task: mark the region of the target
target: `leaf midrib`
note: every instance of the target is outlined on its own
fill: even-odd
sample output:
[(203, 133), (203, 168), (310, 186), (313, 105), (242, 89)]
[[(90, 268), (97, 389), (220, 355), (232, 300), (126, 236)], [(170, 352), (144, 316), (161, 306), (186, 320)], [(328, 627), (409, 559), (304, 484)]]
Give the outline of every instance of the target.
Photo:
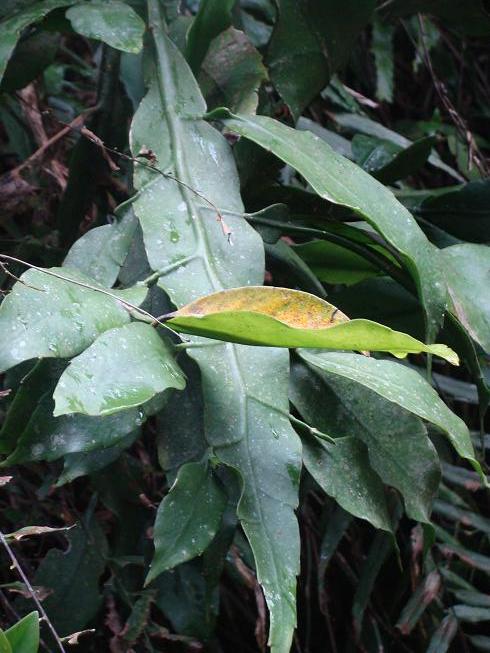
[[(153, 25), (153, 33), (159, 65), (158, 83), (161, 100), (168, 122), (176, 175), (180, 179), (192, 188), (194, 187), (183, 156), (184, 148), (180, 146), (180, 118), (172, 108), (176, 103), (176, 93), (174, 79), (168, 61), (166, 41), (159, 36), (165, 28), (159, 8), (154, 0), (149, 0), (150, 16), (150, 21)], [(261, 502), (259, 498), (256, 472), (251, 458), (247, 412), (247, 402), (251, 397), (247, 391), (236, 350), (236, 345), (229, 343), (226, 346), (229, 354), (230, 368), (237, 385), (240, 389), (238, 400), (240, 416), (240, 424), (241, 436), (239, 441), (232, 444), (244, 441), (253, 482), (249, 485), (254, 496), (254, 501), (269, 550), (272, 563), (271, 571), (275, 581), (271, 584), (280, 590), (279, 576), (273, 548), (270, 547), (270, 537)], [(198, 243), (198, 251), (202, 258), (212, 286), (216, 291), (224, 289), (214, 268), (211, 264), (213, 257), (210, 253), (208, 237), (200, 222), (200, 218), (192, 192), (182, 185), (181, 192), (187, 207)]]

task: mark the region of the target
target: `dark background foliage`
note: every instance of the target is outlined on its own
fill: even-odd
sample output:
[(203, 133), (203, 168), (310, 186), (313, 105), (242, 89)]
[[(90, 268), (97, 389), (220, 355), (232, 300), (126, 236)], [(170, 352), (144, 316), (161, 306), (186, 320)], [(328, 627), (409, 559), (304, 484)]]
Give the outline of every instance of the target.
[[(250, 52), (239, 84), (245, 104), (259, 84), (259, 112), (316, 132), (382, 182), (393, 186), (431, 241), (442, 248), (461, 242), (486, 243), (490, 240), (489, 126), (490, 122), (490, 4), (482, 0), (386, 1), (273, 2), (268, 0), (240, 0), (224, 20), (247, 35)], [(3, 469), (6, 484), (0, 487), (0, 527), (5, 534), (31, 524), (73, 529), (26, 537), (12, 546), (56, 628), (64, 634), (86, 629), (75, 651), (258, 651), (267, 648), (267, 612), (248, 543), (236, 523), (233, 496), (224, 515), (222, 529), (204, 555), (166, 572), (144, 589), (145, 566), (152, 555), (152, 531), (157, 506), (168, 491), (191, 443), (192, 415), (202, 415), (202, 404), (185, 395), (182, 402), (147, 420), (138, 438), (129, 433), (117, 448), (71, 453), (50, 462), (26, 458), (22, 465)], [(303, 470), (298, 511), (302, 545), (298, 598), (298, 626), (292, 650), (301, 653), (363, 651), (490, 651), (490, 566), (488, 493), (482, 489), (477, 474), (457, 459), (437, 433), (431, 433), (442, 462), (442, 481), (433, 508), (433, 530), (402, 515), (396, 490), (387, 491), (393, 519), (398, 522), (395, 537), (349, 515)], [(92, 228), (110, 223), (116, 207), (133, 195), (128, 135), (132, 115), (144, 92), (142, 59), (77, 33), (60, 6), (23, 31), (0, 86), (0, 246), (4, 253), (43, 267), (60, 265), (73, 242)], [(423, 338), (421, 306), (406, 289), (376, 274), (344, 233), (319, 242), (332, 247), (351, 242), (349, 259), (343, 249), (331, 270), (323, 270), (319, 256), (307, 244), (312, 237), (286, 216), (259, 216), (254, 224), (266, 240), (266, 284), (303, 289), (324, 296), (352, 317), (367, 317)], [(276, 157), (242, 140), (234, 147), (246, 210), (251, 213), (275, 202), (285, 202), (306, 228), (316, 228), (315, 216), (325, 208)], [(445, 401), (469, 426), (481, 461), (490, 445), (484, 422), (489, 376), (484, 350), (477, 348), (459, 369), (436, 363), (433, 382)], [(44, 361), (20, 365), (6, 373), (1, 398), (2, 440), (17, 439), (35, 407), (45, 400), (65, 363)], [(3, 555), (0, 571), (0, 626), (6, 627), (33, 608), (29, 594)], [(218, 86), (212, 60), (199, 78), (211, 109), (238, 100), (232, 88)], [(173, 37), (183, 43), (185, 25), (199, 5), (189, 0), (180, 9), (183, 21)], [(13, 263), (1, 275), (4, 292), (25, 269)], [(4, 20), (30, 1), (8, 0), (0, 8)], [(140, 278), (142, 260), (135, 254), (126, 271), (129, 281)], [(459, 333), (446, 323), (445, 341), (457, 348)], [(198, 72), (206, 50), (192, 54), (193, 69)], [(197, 366), (190, 360), (184, 372), (199, 382)], [(155, 314), (166, 312), (160, 297), (154, 297)], [(46, 650), (56, 650), (48, 632), (43, 631)], [(329, 204), (330, 216), (342, 219), (341, 209)], [(488, 297), (488, 288), (473, 286), (474, 294)], [(240, 489), (230, 470), (226, 485)], [(180, 447), (167, 447), (170, 430)], [(103, 150), (92, 136), (96, 134), (110, 150)], [(144, 16), (143, 3), (129, 3)], [(464, 183), (457, 196), (448, 187)]]

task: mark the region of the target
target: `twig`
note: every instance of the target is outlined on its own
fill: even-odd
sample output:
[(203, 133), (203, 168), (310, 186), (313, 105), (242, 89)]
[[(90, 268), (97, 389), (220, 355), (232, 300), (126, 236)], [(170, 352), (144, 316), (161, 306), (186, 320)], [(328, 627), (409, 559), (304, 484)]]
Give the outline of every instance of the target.
[(0, 253), (0, 259), (3, 259), (15, 262), (66, 282), (74, 284), (90, 290), (104, 294), (114, 299), (123, 305), (126, 309), (130, 309), (148, 318), (151, 322), (152, 326), (157, 324), (162, 327), (170, 331), (182, 340), (181, 336), (170, 327), (147, 311), (137, 306), (106, 289), (95, 286), (63, 276), (48, 269), (42, 268), (27, 262), (21, 259)]
[(432, 79), (434, 86), (442, 104), (462, 138), (466, 141), (468, 148), (468, 167), (471, 171), (473, 161), (482, 176), (488, 176), (489, 172), (483, 156), (467, 124), (452, 103), (445, 85), (437, 76), (435, 72), (426, 42), (426, 37), (425, 28), (422, 15), (419, 12), (418, 19), (424, 60)]
[(51, 632), (58, 646), (61, 653), (66, 653), (64, 646), (57, 632), (37, 596), (35, 591), (17, 559), (12, 549), (6, 539), (2, 531), (0, 529), (0, 541), (7, 553), (12, 563), (13, 568), (15, 568), (26, 587), (31, 597)]
[[(135, 157), (129, 155), (106, 145), (101, 138), (82, 124), (79, 129), (77, 123), (81, 121), (85, 115), (96, 110), (98, 106), (91, 108), (76, 118), (71, 123), (67, 123), (54, 116), (51, 110), (44, 110), (43, 113), (50, 115), (53, 119), (65, 127), (55, 137), (62, 132), (74, 131), (89, 140), (102, 150), (104, 157), (112, 171), (118, 169), (107, 154), (110, 153), (118, 157), (143, 167), (159, 174), (165, 178), (170, 179), (187, 189), (208, 204), (216, 212), (217, 220), (221, 226), (222, 230), (228, 241), (232, 246), (232, 231), (226, 223), (220, 210), (216, 204), (196, 189), (182, 180), (170, 173), (165, 172), (152, 163), (147, 163), (141, 160), (141, 157), (147, 158), (151, 162), (156, 160), (152, 151), (148, 150), (143, 151)], [(33, 155), (10, 173), (11, 174), (17, 173), (36, 155), (35, 159), (43, 152), (36, 151)], [(48, 147), (47, 142), (40, 149)], [(21, 97), (20, 99), (25, 102)]]
[(135, 157), (128, 155), (108, 146), (96, 135), (90, 130), (84, 126), (79, 132), (104, 151), (141, 166), (145, 168), (158, 173), (164, 177), (172, 180), (190, 191), (205, 202), (216, 212), (217, 218), (221, 225), (222, 230), (229, 243), (232, 244), (232, 232), (224, 220), (222, 213), (215, 203), (187, 183), (170, 173), (165, 172), (152, 163), (148, 163), (141, 161), (141, 157), (147, 158), (151, 161), (154, 161), (152, 150), (144, 151)]
[(300, 420), (291, 414), (289, 414), (289, 420), (294, 424), (302, 428), (308, 432), (312, 435), (328, 442), (335, 445), (336, 444), (335, 439), (328, 435), (309, 425), (301, 420)]
[(5, 175), (14, 176), (19, 175), (21, 171), (28, 167), (39, 158), (43, 155), (45, 151), (72, 130), (76, 128), (77, 125), (83, 122), (84, 114), (80, 114), (76, 118), (47, 140), (31, 155), (24, 161), (15, 168), (5, 173)]

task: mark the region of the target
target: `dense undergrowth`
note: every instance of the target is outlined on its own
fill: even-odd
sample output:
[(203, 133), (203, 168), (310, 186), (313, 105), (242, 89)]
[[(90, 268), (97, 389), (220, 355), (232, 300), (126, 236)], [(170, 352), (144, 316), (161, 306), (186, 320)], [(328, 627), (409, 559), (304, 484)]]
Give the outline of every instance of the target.
[(490, 6), (485, 0), (362, 0), (5, 0), (0, 9), (0, 272), (1, 472), (0, 651), (181, 651), (304, 653), (490, 651), (490, 563), (485, 416), (489, 400), (490, 302), (490, 141)]

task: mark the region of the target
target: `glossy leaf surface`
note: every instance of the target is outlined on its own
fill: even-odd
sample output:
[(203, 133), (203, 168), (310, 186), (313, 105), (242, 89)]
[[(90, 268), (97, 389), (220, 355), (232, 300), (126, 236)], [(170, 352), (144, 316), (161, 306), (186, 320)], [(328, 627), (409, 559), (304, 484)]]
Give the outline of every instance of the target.
[(490, 248), (485, 245), (471, 244), (467, 243), (449, 247), (442, 250), (441, 255), (446, 272), (448, 285), (454, 313), (469, 334), (482, 346), (485, 351), (490, 352)]
[[(293, 0), (278, 0), (278, 17), (269, 48), (267, 61), (273, 83), (290, 108), (296, 120), (305, 107), (327, 84), (332, 74), (347, 61), (353, 46), (361, 30), (367, 23), (374, 9), (374, 1), (366, 0), (361, 3), (351, 0), (342, 3), (337, 0), (308, 0), (304, 2)], [(341, 32), (343, 38), (337, 38)]]
[(353, 515), (369, 521), (375, 527), (390, 531), (391, 524), (384, 493), (384, 488), (380, 478), (369, 465), (368, 452), (363, 442), (353, 437), (336, 438), (335, 444), (311, 437), (303, 440), (303, 458), (306, 468), (326, 493), (337, 501), (342, 508)]
[(300, 355), (308, 363), (324, 371), (350, 379), (367, 387), (391, 402), (433, 424), (446, 433), (458, 453), (469, 460), (479, 470), (479, 466), (474, 457), (473, 448), (467, 427), (462, 420), (449, 410), (429, 384), (414, 370), (399, 363), (383, 360), (377, 360), (355, 354), (341, 353), (317, 353), (301, 350)]
[(112, 287), (127, 256), (137, 227), (137, 222), (130, 207), (118, 222), (108, 225), (104, 225), (90, 230), (74, 243), (70, 249), (63, 263), (64, 267), (78, 270), (98, 283), (106, 287)]
[(130, 53), (137, 53), (141, 50), (143, 43), (144, 23), (137, 13), (126, 3), (119, 0), (93, 0), (87, 3), (80, 3), (67, 10), (66, 15), (76, 32), (89, 38), (103, 41), (112, 47)]
[[(140, 192), (134, 206), (143, 229), (145, 245), (151, 268), (159, 273), (159, 284), (179, 307), (201, 296), (227, 288), (261, 283), (263, 279), (264, 255), (261, 239), (244, 220), (236, 170), (228, 144), (221, 134), (201, 120), (206, 107), (197, 85), (185, 61), (166, 35), (157, 3), (150, 0), (150, 19), (155, 39), (156, 75), (134, 118), (131, 131), (132, 150), (136, 154), (150, 142), (160, 168), (184, 182), (187, 186), (147, 171), (138, 171), (134, 182)], [(296, 575), (299, 569), (299, 537), (295, 514), (300, 464), (300, 442), (289, 424), (287, 390), (288, 359), (285, 351), (256, 349), (227, 344), (211, 344), (195, 339), (190, 353), (200, 367), (205, 404), (205, 434), (220, 462), (238, 469), (243, 481), (243, 492), (237, 513), (254, 552), (258, 579), (264, 589), (271, 615), (270, 643), (274, 653), (288, 653), (296, 620), (295, 607)], [(230, 245), (214, 207), (218, 206), (231, 233), (234, 246)], [(199, 189), (199, 195), (190, 189)]]
[(427, 330), (429, 341), (434, 337), (440, 324), (446, 306), (447, 292), (439, 263), (439, 253), (426, 238), (411, 215), (396, 199), (388, 189), (347, 159), (335, 153), (327, 143), (310, 133), (296, 131), (271, 118), (260, 116), (251, 117), (241, 116), (231, 116), (223, 122), (230, 129), (268, 149), (299, 172), (320, 196), (334, 203), (351, 208), (376, 229), (399, 252), (417, 284), (427, 317)]
[(159, 506), (154, 527), (154, 538), (155, 552), (146, 581), (147, 585), (164, 571), (174, 567), (203, 553), (216, 534), (226, 505), (226, 496), (214, 477), (211, 469), (207, 463), (189, 463), (180, 467), (175, 483)]
[(150, 325), (139, 323), (131, 323), (120, 328), (110, 330), (101, 336), (87, 349), (73, 360), (62, 375), (54, 393), (55, 405), (54, 416), (72, 413), (83, 413), (89, 415), (106, 415), (143, 404), (168, 388), (182, 389), (185, 385), (185, 379), (174, 359), (169, 344), (165, 342)]
[[(34, 269), (26, 271), (0, 306), (0, 330), (4, 335), (0, 343), (0, 370), (3, 371), (25, 360), (44, 357), (68, 358), (81, 352), (106, 330), (126, 324), (131, 319), (128, 311), (118, 299), (83, 285), (98, 287), (91, 279), (78, 272), (61, 268), (51, 268), (47, 270), (64, 278), (58, 278)], [(125, 291), (120, 295), (132, 303), (144, 299), (146, 288), (136, 293)]]
[[(414, 520), (429, 522), (433, 499), (439, 485), (440, 475), (438, 457), (421, 420), (365, 387), (348, 379), (324, 372), (315, 367), (296, 361), (292, 367), (290, 387), (290, 399), (304, 419), (315, 428), (335, 438), (347, 439), (352, 437), (366, 445), (369, 457), (365, 462), (386, 485), (397, 488), (403, 497), (407, 514)], [(379, 496), (376, 492), (376, 486), (371, 485), (374, 495), (362, 493), (356, 504), (352, 504), (353, 497), (348, 493), (346, 498), (351, 500), (350, 512), (360, 517), (362, 502), (379, 503)]]

